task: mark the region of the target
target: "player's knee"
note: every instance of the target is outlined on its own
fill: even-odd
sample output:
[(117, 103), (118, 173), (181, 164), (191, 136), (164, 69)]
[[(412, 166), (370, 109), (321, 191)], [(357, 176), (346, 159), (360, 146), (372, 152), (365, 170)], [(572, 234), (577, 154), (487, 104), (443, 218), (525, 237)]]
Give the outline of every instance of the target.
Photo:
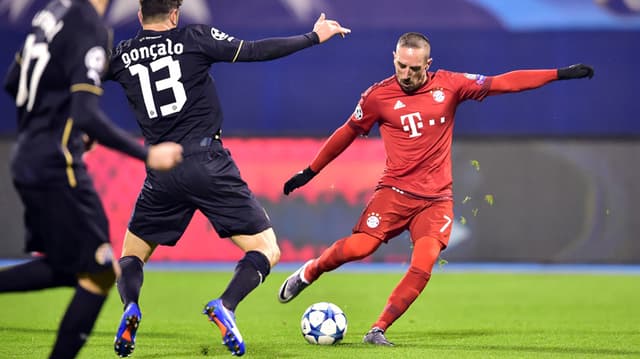
[(268, 260), (271, 267), (275, 266), (279, 262), (281, 255), (280, 249), (275, 239), (262, 242), (260, 246), (259, 246), (251, 250), (257, 251), (263, 254)]
[(255, 251), (259, 252), (267, 258), (270, 266), (274, 266), (279, 262), (281, 254), (280, 251), (275, 234), (272, 228), (269, 228), (255, 235), (243, 235), (233, 236), (232, 239), (236, 245), (237, 245), (247, 253), (251, 251)]
[(255, 250), (250, 251), (246, 252), (244, 257), (240, 261), (240, 265), (244, 262), (252, 266), (259, 273), (261, 278), (262, 283), (270, 273), (271, 266), (269, 258), (263, 253)]
[(373, 236), (363, 233), (355, 233), (348, 237), (344, 238), (336, 242), (336, 245), (340, 245), (344, 256), (350, 260), (358, 260), (363, 259), (375, 252), (382, 242)]
[(434, 238), (426, 237), (422, 237), (414, 241), (414, 247), (411, 262), (411, 266), (428, 273), (431, 273), (432, 269), (436, 262), (443, 247), (441, 242)]
[(138, 257), (141, 261), (146, 262), (154, 251), (157, 246), (157, 244), (150, 243), (139, 237), (128, 230), (127, 229), (124, 240), (122, 248), (121, 257), (125, 257), (132, 256)]
[(275, 246), (271, 246), (273, 247), (270, 252), (270, 255), (268, 256), (270, 264), (271, 267), (275, 266), (279, 261), (281, 256), (281, 253), (279, 248), (276, 244)]

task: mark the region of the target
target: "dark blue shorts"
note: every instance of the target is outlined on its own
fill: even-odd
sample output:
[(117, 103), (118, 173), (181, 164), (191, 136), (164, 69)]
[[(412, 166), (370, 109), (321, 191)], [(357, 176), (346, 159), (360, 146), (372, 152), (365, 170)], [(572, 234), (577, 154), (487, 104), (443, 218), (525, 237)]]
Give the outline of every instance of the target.
[(185, 149), (183, 162), (171, 171), (165, 172), (148, 170), (145, 182), (137, 200), (129, 225), (129, 231), (148, 242), (172, 246), (180, 239), (196, 210), (200, 210), (208, 219), (220, 237), (225, 238), (235, 235), (254, 235), (271, 227), (271, 223), (266, 213), (244, 181), (228, 150), (223, 147), (220, 141), (214, 140), (188, 145), (183, 145)]
[(91, 181), (82, 181), (74, 188), (63, 186), (44, 188), (37, 188), (15, 184), (16, 188), (24, 206), (24, 217), (26, 229), (26, 252), (40, 252), (44, 254), (47, 262), (55, 269), (67, 273), (91, 273), (100, 272), (111, 268), (111, 263), (105, 263), (105, 255), (111, 256), (108, 222), (101, 201), (93, 187)]

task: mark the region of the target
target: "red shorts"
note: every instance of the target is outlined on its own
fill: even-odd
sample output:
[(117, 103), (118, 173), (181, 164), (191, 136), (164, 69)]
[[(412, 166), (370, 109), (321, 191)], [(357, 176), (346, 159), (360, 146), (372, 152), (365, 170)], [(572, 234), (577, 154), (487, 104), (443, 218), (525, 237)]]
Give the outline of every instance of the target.
[(453, 200), (449, 198), (439, 199), (429, 199), (419, 198), (388, 187), (382, 187), (376, 190), (353, 230), (354, 234), (359, 232), (368, 234), (386, 242), (406, 230), (410, 232), (412, 242), (423, 237), (436, 238), (445, 248), (449, 240), (454, 218), (453, 211)]

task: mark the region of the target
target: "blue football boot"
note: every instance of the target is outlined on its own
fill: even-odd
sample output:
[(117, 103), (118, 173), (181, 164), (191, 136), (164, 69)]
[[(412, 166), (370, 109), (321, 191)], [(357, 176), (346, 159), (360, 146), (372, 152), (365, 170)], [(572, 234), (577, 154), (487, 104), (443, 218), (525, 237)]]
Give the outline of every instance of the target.
[(135, 339), (137, 330), (142, 316), (139, 308), (136, 303), (130, 303), (126, 308), (122, 316), (121, 322), (114, 340), (114, 349), (117, 355), (121, 357), (129, 357), (135, 348)]
[(219, 328), (222, 336), (222, 343), (228, 348), (232, 355), (241, 356), (245, 353), (245, 345), (241, 334), (235, 323), (235, 316), (233, 312), (224, 307), (221, 299), (214, 299), (205, 305), (203, 312), (208, 318), (212, 322)]

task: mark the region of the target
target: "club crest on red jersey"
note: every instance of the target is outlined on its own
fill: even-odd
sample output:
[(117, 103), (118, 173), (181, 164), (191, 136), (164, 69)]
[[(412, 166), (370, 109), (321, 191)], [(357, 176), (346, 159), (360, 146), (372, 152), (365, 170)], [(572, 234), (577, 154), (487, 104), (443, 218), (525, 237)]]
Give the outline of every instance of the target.
[(445, 95), (443, 91), (439, 89), (438, 90), (432, 91), (432, 95), (435, 102), (442, 103), (445, 99)]
[(370, 212), (368, 217), (366, 223), (369, 228), (374, 228), (378, 227), (380, 223), (381, 217), (378, 213), (372, 212)]

